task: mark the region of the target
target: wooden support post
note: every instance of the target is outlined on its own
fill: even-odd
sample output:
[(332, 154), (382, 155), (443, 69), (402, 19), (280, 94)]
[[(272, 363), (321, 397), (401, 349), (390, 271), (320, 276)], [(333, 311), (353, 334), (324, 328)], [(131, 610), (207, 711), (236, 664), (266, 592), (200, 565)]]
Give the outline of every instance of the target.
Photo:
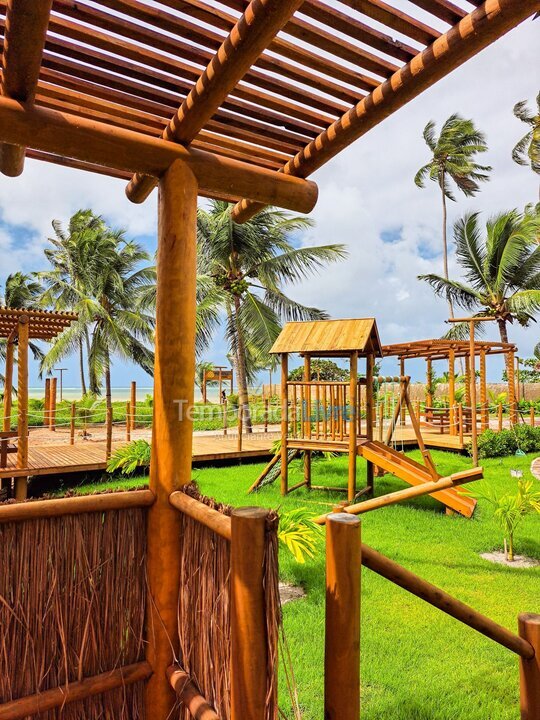
[[(18, 431), (17, 454), (17, 468), (28, 468), (28, 357), (29, 335), (29, 319), (27, 315), (21, 315), (18, 319), (18, 355), (17, 359), (18, 367), (17, 393), (18, 409)], [(20, 501), (25, 500), (27, 496), (27, 477), (15, 478), (15, 498)]]
[[(305, 391), (304, 398), (305, 402), (302, 410), (304, 417), (303, 433), (304, 437), (310, 439), (311, 435), (311, 384), (302, 386)], [(307, 488), (311, 488), (311, 451), (305, 450), (303, 455), (304, 469), (304, 481)], [(304, 383), (311, 383), (311, 359), (307, 353), (304, 357)]]
[(50, 418), (51, 386), (51, 378), (46, 378), (45, 383), (45, 388), (44, 411), (44, 421), (43, 423), (46, 428), (49, 428), (50, 424)]
[(228, 433), (228, 403), (226, 399), (223, 403), (223, 431), (225, 437)]
[(57, 378), (52, 376), (50, 386), (50, 402), (49, 425), (49, 430), (54, 432), (56, 429), (56, 416), (57, 394)]
[(448, 388), (449, 410), (449, 434), (454, 436), (457, 434), (456, 421), (455, 396), (455, 351), (450, 349), (448, 357)]
[(507, 354), (507, 362), (506, 367), (507, 371), (508, 393), (508, 398), (510, 421), (511, 425), (517, 423), (516, 387), (515, 378), (515, 364), (514, 351), (509, 351)]
[(360, 605), (361, 543), (360, 520), (356, 517), (339, 512), (328, 515), (326, 525), (326, 605), (325, 638), (324, 711), (325, 720), (358, 720), (360, 713)]
[(470, 357), (466, 355), (464, 359), (465, 361), (465, 407), (471, 407), (471, 389), (470, 366)]
[(288, 355), (282, 352), (281, 359), (281, 495), (284, 496), (288, 493), (288, 450), (287, 446), (288, 428)]
[(503, 428), (503, 404), (499, 402), (498, 407), (498, 429), (500, 432)]
[(130, 406), (131, 414), (130, 418), (131, 420), (131, 430), (134, 431), (136, 426), (136, 421), (137, 399), (137, 393), (136, 382), (132, 380), (131, 384), (130, 401)]
[(207, 385), (206, 374), (206, 370), (203, 371), (202, 390), (202, 399), (204, 404), (207, 404)]
[(268, 664), (268, 643), (266, 625), (264, 581), (265, 536), (267, 511), (262, 508), (247, 507), (233, 510), (231, 517), (231, 664), (231, 720), (263, 720), (265, 716)]
[(520, 637), (529, 642), (535, 651), (535, 655), (530, 659), (520, 657), (520, 700), (521, 720), (540, 720), (540, 615), (529, 613), (519, 614), (518, 623)]
[(426, 358), (426, 387), (425, 410), (425, 421), (431, 423), (432, 419), (432, 413), (430, 412), (433, 405), (432, 382), (433, 384), (433, 371), (432, 362), (431, 358)]
[(131, 441), (131, 425), (132, 421), (131, 408), (131, 404), (129, 400), (126, 403), (126, 441), (129, 442)]
[[(366, 356), (366, 437), (368, 441), (373, 440), (373, 381), (374, 357), (371, 353)], [(374, 490), (374, 468), (373, 463), (367, 461), (366, 466), (366, 486), (370, 488), (372, 494)]]
[(464, 439), (463, 415), (463, 404), (459, 402), (458, 407), (458, 422), (459, 438), (460, 446), (463, 447)]
[(70, 445), (74, 445), (75, 439), (76, 412), (76, 403), (72, 401), (71, 405), (70, 422)]
[(486, 351), (483, 349), (480, 350), (480, 396), (481, 418), (481, 430), (483, 431), (489, 428), (489, 410), (487, 394), (486, 367)]
[(112, 444), (113, 422), (113, 407), (107, 407), (106, 414), (106, 461), (108, 461), (111, 456), (112, 450)]
[(9, 432), (11, 428), (12, 396), (13, 390), (14, 346), (14, 339), (11, 335), (8, 339), (6, 349), (5, 377), (4, 386), (3, 415), (3, 432)]
[(521, 399), (521, 393), (520, 380), (521, 376), (520, 365), (520, 358), (517, 356), (515, 356), (516, 370), (515, 368), (516, 388), (516, 402), (519, 406)]
[(269, 416), (269, 401), (267, 397), (264, 401), (264, 432), (266, 433), (268, 432)]
[(378, 436), (379, 442), (383, 442), (384, 434), (384, 401), (379, 398), (378, 407)]
[(357, 393), (358, 371), (358, 352), (352, 352), (350, 358), (350, 381), (349, 404), (349, 447), (348, 470), (348, 501), (353, 502), (356, 495), (357, 450), (357, 424), (356, 420), (357, 410)]
[(238, 407), (238, 425), (237, 444), (237, 448), (238, 452), (242, 452), (243, 428), (243, 418), (244, 412), (243, 414), (244, 409), (241, 403)]
[(530, 409), (530, 423), (531, 427), (535, 427), (535, 409), (533, 404), (531, 404)]
[[(400, 425), (405, 427), (406, 421), (406, 407), (404, 403), (402, 403), (400, 411)], [(400, 377), (403, 378), (405, 377), (405, 359), (400, 357)]]
[(197, 183), (190, 169), (181, 162), (174, 162), (160, 181), (157, 268), (156, 339), (152, 451), (150, 471), (150, 488), (157, 498), (148, 513), (147, 534), (147, 575), (149, 592), (146, 627), (147, 659), (154, 671), (146, 687), (146, 717), (156, 720), (168, 720), (177, 700), (166, 677), (166, 670), (179, 653), (177, 622), (178, 595), (180, 587), (181, 516), (170, 504), (169, 495), (191, 481), (192, 429), (191, 409), (194, 398), (196, 293), (196, 243)]

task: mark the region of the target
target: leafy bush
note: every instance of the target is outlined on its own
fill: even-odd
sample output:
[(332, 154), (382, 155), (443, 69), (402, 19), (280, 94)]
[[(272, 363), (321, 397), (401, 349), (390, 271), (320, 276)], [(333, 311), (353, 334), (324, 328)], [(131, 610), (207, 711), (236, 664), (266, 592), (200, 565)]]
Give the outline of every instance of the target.
[(137, 468), (149, 466), (150, 460), (151, 446), (147, 441), (140, 439), (132, 442), (120, 448), (113, 453), (108, 462), (107, 467), (107, 472), (113, 472), (119, 469), (123, 475), (127, 475), (132, 474)]
[(478, 438), (478, 453), (480, 458), (502, 457), (511, 455), (520, 450), (526, 453), (540, 451), (540, 427), (532, 427), (526, 424), (519, 424), (510, 429), (504, 429), (500, 431), (496, 431), (489, 429), (480, 434)]
[(304, 508), (297, 508), (284, 513), (280, 514), (278, 534), (278, 539), (281, 545), (289, 550), (297, 562), (304, 564), (306, 557), (313, 558), (315, 553), (317, 543), (321, 535), (319, 526), (313, 522), (312, 513), (308, 510)]

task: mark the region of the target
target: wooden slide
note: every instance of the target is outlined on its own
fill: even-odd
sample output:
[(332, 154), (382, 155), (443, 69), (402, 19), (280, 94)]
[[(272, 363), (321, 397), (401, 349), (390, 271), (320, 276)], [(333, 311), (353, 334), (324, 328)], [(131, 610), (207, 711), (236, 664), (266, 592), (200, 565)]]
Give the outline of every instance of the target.
[[(398, 477), (410, 485), (415, 486), (431, 482), (441, 476), (434, 477), (425, 466), (400, 453), (388, 446), (378, 441), (366, 441), (359, 448), (359, 452), (366, 460)], [(458, 493), (455, 489), (451, 488), (432, 493), (431, 496), (442, 503), (448, 508), (468, 518), (473, 515), (476, 505), (476, 500)]]

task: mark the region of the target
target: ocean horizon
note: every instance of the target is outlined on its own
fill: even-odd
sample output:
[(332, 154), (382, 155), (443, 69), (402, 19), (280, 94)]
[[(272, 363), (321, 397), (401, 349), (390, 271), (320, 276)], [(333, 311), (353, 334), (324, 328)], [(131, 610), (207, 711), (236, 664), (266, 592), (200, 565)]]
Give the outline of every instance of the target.
[[(113, 402), (127, 401), (130, 400), (131, 390), (130, 386), (125, 387), (113, 387), (111, 390)], [(62, 397), (64, 401), (75, 401), (80, 400), (82, 396), (82, 392), (80, 387), (63, 387), (62, 392)], [(140, 402), (144, 400), (147, 395), (153, 395), (153, 386), (142, 386), (137, 385), (137, 400)], [(44, 386), (29, 387), (29, 398), (34, 399), (44, 399)], [(209, 386), (207, 389), (207, 397), (212, 402), (217, 402), (219, 398), (219, 392), (217, 387)], [(200, 390), (196, 386), (195, 391), (195, 401), (200, 401), (202, 398)], [(250, 392), (260, 390), (260, 386), (249, 388)], [(57, 389), (57, 397), (60, 401), (60, 388), (58, 384)], [(104, 390), (101, 395), (104, 397)], [(227, 386), (223, 387), (227, 390)]]

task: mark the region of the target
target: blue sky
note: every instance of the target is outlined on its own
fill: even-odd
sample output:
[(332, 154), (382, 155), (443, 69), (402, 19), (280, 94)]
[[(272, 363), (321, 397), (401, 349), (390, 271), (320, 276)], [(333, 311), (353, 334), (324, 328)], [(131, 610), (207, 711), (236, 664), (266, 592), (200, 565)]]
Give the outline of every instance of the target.
[[(481, 210), (484, 219), (495, 212), (525, 205), (538, 197), (538, 179), (532, 172), (513, 163), (509, 153), (526, 128), (511, 114), (514, 103), (527, 98), (532, 104), (540, 86), (540, 21), (527, 21), (372, 130), (313, 176), (320, 188), (319, 202), (312, 215), (316, 225), (297, 241), (304, 245), (346, 243), (350, 257), (288, 291), (297, 300), (326, 309), (332, 317), (376, 317), (383, 343), (439, 336), (445, 332), (446, 305), (415, 279), (420, 272), (442, 272), (440, 199), (434, 183), (422, 191), (413, 184), (414, 173), (428, 160), (428, 152), (420, 133), (430, 118), (439, 126), (453, 111), (470, 118), (486, 133), (490, 151), (481, 160), (493, 166), (492, 179), (473, 200), (458, 196), (458, 203), (449, 203), (449, 225), (466, 211)], [(15, 179), (0, 177), (0, 283), (10, 272), (38, 270), (43, 267), (43, 251), (54, 217), (65, 222), (79, 208), (90, 207), (114, 226), (126, 228), (128, 235), (154, 253), (156, 241), (156, 193), (143, 205), (132, 205), (126, 198), (122, 181), (27, 160), (24, 175)], [(115, 387), (127, 386), (133, 378), (142, 386), (151, 382), (140, 369), (115, 361), (112, 374)], [(528, 329), (510, 328), (510, 335), (524, 357), (530, 354), (540, 335), (537, 324)], [(219, 335), (205, 356), (214, 363), (226, 364), (226, 346)], [(77, 361), (69, 359), (61, 364), (67, 368), (65, 386), (78, 385)], [(500, 362), (492, 361), (487, 370), (492, 379), (500, 379)], [(396, 374), (395, 362), (389, 359), (382, 364), (384, 373)], [(407, 371), (420, 380), (424, 369), (416, 362)], [(37, 368), (31, 364), (31, 384), (37, 384)], [(458, 271), (452, 259), (449, 270), (454, 277)], [(490, 329), (489, 339), (497, 339), (494, 327)]]

